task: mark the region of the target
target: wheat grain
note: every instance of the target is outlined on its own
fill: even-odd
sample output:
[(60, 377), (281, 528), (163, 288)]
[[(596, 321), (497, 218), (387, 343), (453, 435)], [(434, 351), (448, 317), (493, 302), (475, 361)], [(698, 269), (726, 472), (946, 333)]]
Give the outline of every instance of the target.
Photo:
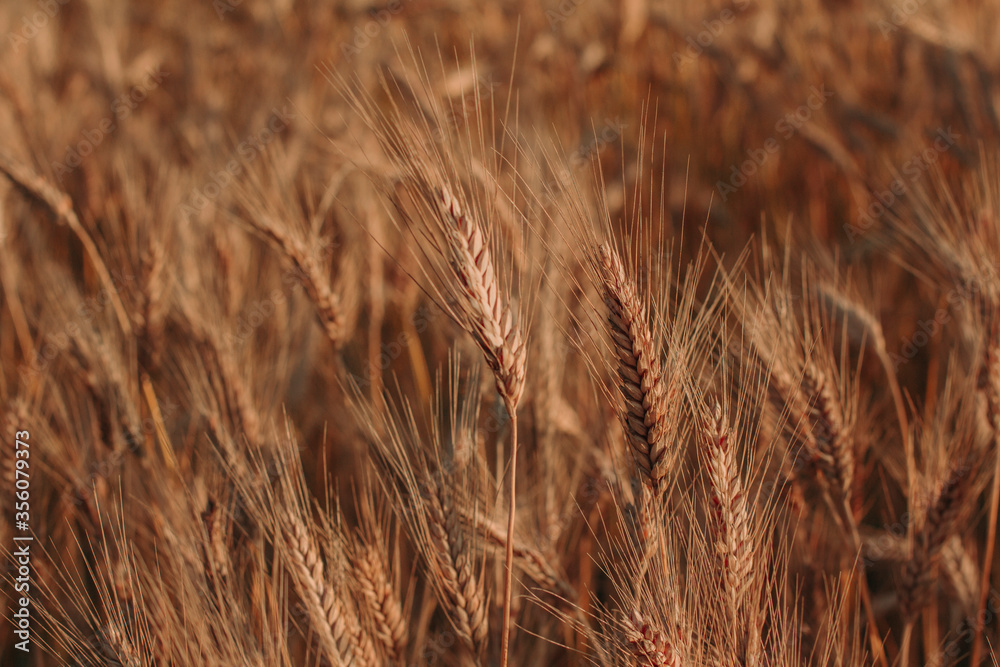
[(631, 649), (634, 659), (634, 664), (638, 667), (678, 667), (682, 664), (679, 658), (664, 632), (653, 623), (647, 619), (637, 610), (633, 610), (628, 618), (624, 619), (625, 639)]

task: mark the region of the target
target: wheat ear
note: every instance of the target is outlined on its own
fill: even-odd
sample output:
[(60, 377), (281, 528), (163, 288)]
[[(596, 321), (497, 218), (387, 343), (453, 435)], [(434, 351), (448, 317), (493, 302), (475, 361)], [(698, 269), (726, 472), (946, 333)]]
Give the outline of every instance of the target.
[(408, 626), (403, 607), (389, 578), (382, 554), (376, 547), (359, 543), (354, 550), (354, 570), (357, 576), (358, 589), (371, 618), (374, 637), (380, 644), (384, 657), (393, 664), (404, 659), (408, 641)]
[(679, 657), (675, 652), (665, 633), (637, 610), (633, 610), (630, 616), (624, 620), (625, 632), (625, 639), (629, 646), (637, 667), (680, 667), (681, 661)]
[(904, 570), (902, 597), (904, 614), (910, 618), (923, 606), (931, 584), (934, 568), (940, 558), (941, 550), (954, 528), (965, 497), (968, 491), (968, 480), (972, 467), (964, 463), (953, 467), (936, 492), (931, 503), (919, 534), (915, 536), (914, 551)]
[(306, 526), (295, 512), (287, 511), (283, 515), (280, 531), (289, 555), (294, 582), (303, 601), (311, 624), (319, 639), (320, 646), (326, 658), (336, 665), (371, 665), (378, 664), (371, 641), (324, 576), (324, 566), (317, 546)]
[(737, 462), (730, 438), (730, 429), (721, 407), (717, 402), (713, 409), (704, 415), (701, 429), (704, 443), (703, 455), (711, 491), (712, 510), (715, 516), (715, 545), (721, 559), (728, 593), (735, 620), (746, 590), (752, 581), (753, 559), (750, 531), (750, 518)]
[(618, 373), (621, 381), (620, 389), (625, 405), (624, 420), (635, 460), (649, 484), (657, 494), (662, 492), (661, 483), (666, 473), (666, 461), (668, 414), (668, 402), (662, 376), (660, 362), (647, 318), (646, 310), (639, 297), (634, 283), (627, 275), (618, 253), (608, 245), (603, 244), (598, 247), (598, 257), (605, 302), (609, 310), (608, 319), (609, 330), (617, 360)]
[(132, 325), (117, 289), (98, 248), (93, 239), (81, 223), (75, 211), (70, 197), (26, 165), (20, 162), (5, 152), (0, 150), (0, 171), (25, 192), (46, 205), (58, 218), (66, 223), (79, 240), (83, 248), (109, 297), (123, 334), (127, 336), (133, 333)]
[(270, 220), (268, 216), (262, 214), (259, 219), (251, 219), (252, 226), (281, 251), (294, 267), (296, 275), (301, 281), (308, 297), (312, 303), (325, 333), (332, 344), (338, 349), (345, 343), (348, 336), (348, 318), (340, 298), (330, 287), (330, 279), (313, 252), (310, 251), (302, 240), (285, 232), (281, 224)]
[(523, 391), (525, 376), (525, 348), (519, 328), (515, 326), (512, 313), (501, 295), (490, 250), (479, 225), (472, 217), (468, 216), (448, 185), (443, 185), (438, 192), (441, 210), (448, 223), (444, 226), (448, 236), (449, 258), (454, 277), (460, 286), (459, 292), (463, 297), (467, 327), (482, 350), (495, 377), (498, 391), (512, 417)]
[(901, 643), (901, 664), (909, 664), (910, 647), (916, 616), (926, 602), (933, 580), (934, 572), (941, 557), (942, 548), (951, 534), (968, 490), (967, 481), (972, 469), (966, 462), (953, 466), (935, 493), (919, 532), (913, 538), (912, 553), (904, 568), (900, 597), (905, 623)]
[(120, 630), (115, 622), (111, 622), (113, 624), (103, 629), (103, 638), (110, 652), (114, 654), (114, 660), (123, 667), (140, 667), (149, 663), (143, 656), (126, 634)]
[(427, 527), (430, 551), (427, 557), (434, 572), (434, 580), (439, 582), (450, 609), (454, 627), (467, 647), (474, 655), (480, 655), (488, 633), (486, 606), (479, 583), (473, 572), (470, 552), (467, 548), (460, 516), (445, 485), (428, 480), (426, 497)]
[[(811, 455), (817, 460), (823, 493), (839, 523), (850, 537), (856, 553), (860, 553), (863, 545), (851, 504), (851, 499), (855, 462), (852, 423), (845, 415), (843, 403), (835, 385), (830, 381), (830, 376), (822, 371), (812, 360), (805, 362), (803, 371), (802, 390), (809, 402), (810, 434), (807, 446), (812, 448)], [(876, 660), (884, 667), (889, 665), (879, 632), (866, 577), (862, 570), (858, 575), (858, 582), (869, 631), (868, 639)]]
[[(849, 503), (852, 488), (855, 459), (849, 431), (845, 422), (844, 411), (836, 391), (825, 374), (811, 361), (805, 365), (802, 382), (804, 391), (811, 401), (812, 431), (815, 450), (813, 454), (816, 458), (827, 483), (843, 503)], [(844, 509), (849, 513), (849, 505)]]

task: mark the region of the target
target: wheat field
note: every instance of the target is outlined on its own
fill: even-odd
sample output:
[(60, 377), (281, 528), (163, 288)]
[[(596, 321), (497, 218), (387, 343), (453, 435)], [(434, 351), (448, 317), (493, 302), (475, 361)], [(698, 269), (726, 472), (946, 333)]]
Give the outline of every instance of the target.
[(656, 0), (473, 3), (466, 0), (186, 0), (158, 3), (93, 0), (15, 0), (0, 10), (0, 547), (4, 560), (0, 666), (593, 666), (597, 667), (974, 666), (1000, 664), (1000, 556), (996, 549), (1000, 483), (1000, 4), (995, 0), (722, 0), (703, 4)]

